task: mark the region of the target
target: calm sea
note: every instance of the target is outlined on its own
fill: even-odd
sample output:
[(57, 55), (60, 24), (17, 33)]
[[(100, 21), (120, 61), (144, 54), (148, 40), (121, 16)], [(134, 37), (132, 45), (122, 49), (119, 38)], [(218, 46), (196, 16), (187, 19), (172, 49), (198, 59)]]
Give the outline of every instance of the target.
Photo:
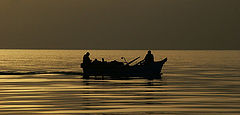
[[(0, 114), (56, 114), (68, 114), (95, 113), (99, 114), (103, 113), (108, 114), (190, 114), (240, 114), (240, 51), (225, 51), (203, 50), (194, 51), (190, 50), (156, 50), (152, 51), (155, 56), (155, 60), (160, 60), (168, 56), (168, 61), (164, 66), (162, 79), (149, 80), (140, 78), (136, 79), (122, 80), (115, 80), (108, 78), (101, 80), (100, 78), (92, 79), (82, 79), (82, 76), (77, 74), (83, 72), (79, 66), (82, 61), (82, 56), (88, 51), (84, 50), (0, 50)], [(109, 61), (117, 60), (122, 61), (120, 57), (126, 57), (127, 61), (139, 56), (144, 57), (146, 50), (89, 50), (91, 59), (99, 59), (104, 58)]]

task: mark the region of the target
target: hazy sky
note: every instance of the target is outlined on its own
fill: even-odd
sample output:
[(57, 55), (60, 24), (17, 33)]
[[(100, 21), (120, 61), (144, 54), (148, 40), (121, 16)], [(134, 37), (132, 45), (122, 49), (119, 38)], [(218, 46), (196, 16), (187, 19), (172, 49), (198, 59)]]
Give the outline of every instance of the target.
[(98, 49), (240, 49), (240, 0), (0, 0), (0, 48), (60, 48)]

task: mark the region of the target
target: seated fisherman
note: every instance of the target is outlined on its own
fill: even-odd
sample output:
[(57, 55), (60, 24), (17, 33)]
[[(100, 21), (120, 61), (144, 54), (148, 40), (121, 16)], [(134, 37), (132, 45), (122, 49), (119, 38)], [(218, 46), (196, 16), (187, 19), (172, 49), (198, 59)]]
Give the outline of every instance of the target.
[(89, 57), (90, 53), (88, 51), (83, 57), (83, 63), (84, 65), (88, 65), (91, 64), (91, 61)]
[(144, 62), (146, 64), (150, 64), (154, 62), (154, 58), (153, 53), (152, 55), (150, 50), (149, 50), (145, 57)]

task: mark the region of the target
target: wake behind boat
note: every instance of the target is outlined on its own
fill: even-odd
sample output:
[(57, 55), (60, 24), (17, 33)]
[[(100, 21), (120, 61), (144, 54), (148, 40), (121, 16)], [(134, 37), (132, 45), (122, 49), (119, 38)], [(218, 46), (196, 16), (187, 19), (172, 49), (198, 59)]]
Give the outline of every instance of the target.
[(95, 59), (94, 61), (91, 61), (89, 57), (90, 53), (88, 52), (84, 55), (83, 59), (83, 63), (81, 63), (81, 68), (83, 68), (84, 76), (114, 76), (123, 77), (121, 76), (130, 77), (142, 77), (159, 76), (161, 75), (161, 71), (164, 64), (167, 60), (167, 58), (166, 58), (161, 61), (154, 61), (154, 58), (150, 51), (149, 50), (147, 55), (146, 55), (144, 60), (142, 60), (137, 63), (133, 65), (129, 65), (131, 64), (140, 58), (141, 57), (138, 57), (129, 62), (126, 61), (124, 57), (121, 58), (125, 60), (125, 62), (121, 62), (115, 61), (107, 62), (102, 59), (102, 61), (99, 61)]

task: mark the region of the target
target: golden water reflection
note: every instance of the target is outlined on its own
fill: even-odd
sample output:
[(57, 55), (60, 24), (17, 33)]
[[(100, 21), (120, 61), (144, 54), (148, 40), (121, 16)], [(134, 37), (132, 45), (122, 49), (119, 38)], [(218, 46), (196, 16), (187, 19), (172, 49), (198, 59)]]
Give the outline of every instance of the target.
[[(10, 114), (14, 115), (19, 114), (57, 114), (101, 113), (118, 114), (180, 114), (212, 114), (216, 115), (221, 114), (240, 114), (240, 108), (240, 51), (211, 51), (153, 50), (156, 61), (168, 57), (169, 61), (164, 66), (162, 79), (153, 80), (141, 79), (115, 80), (107, 78), (103, 80), (99, 79), (93, 79), (85, 80), (79, 75), (68, 75), (63, 72), (81, 72), (79, 65), (86, 50), (0, 50), (0, 66), (1, 70), (0, 81), (0, 114)], [(91, 50), (91, 59), (95, 58), (99, 59), (103, 58), (109, 61), (115, 60), (121, 61), (120, 57), (124, 56), (128, 61), (140, 55), (142, 59), (147, 51), (141, 50)], [(13, 73), (31, 72), (35, 73), (42, 72), (45, 74), (17, 75), (9, 75), (8, 72)], [(49, 72), (61, 72), (58, 74), (49, 74)]]
[[(39, 77), (39, 75), (31, 75), (26, 76), (22, 75), (12, 77), (1, 75), (0, 88), (0, 112), (4, 114), (14, 114), (18, 113), (27, 114), (64, 114), (93, 113), (117, 113), (140, 114), (153, 113), (157, 114), (168, 113), (170, 114), (203, 112), (214, 113), (235, 113), (240, 112), (240, 98), (239, 100), (240, 93), (238, 81), (231, 81), (231, 79), (226, 79), (222, 81), (223, 78), (218, 81), (206, 81), (207, 78), (201, 77), (190, 78), (187, 76), (184, 77), (172, 76), (166, 80), (154, 80), (152, 81), (144, 79), (116, 80), (107, 79), (103, 80), (88, 79), (90, 80), (78, 79), (82, 76), (74, 75), (70, 75), (66, 76), (57, 74), (55, 75), (44, 75), (44, 77)], [(207, 85), (202, 85), (203, 82)]]

